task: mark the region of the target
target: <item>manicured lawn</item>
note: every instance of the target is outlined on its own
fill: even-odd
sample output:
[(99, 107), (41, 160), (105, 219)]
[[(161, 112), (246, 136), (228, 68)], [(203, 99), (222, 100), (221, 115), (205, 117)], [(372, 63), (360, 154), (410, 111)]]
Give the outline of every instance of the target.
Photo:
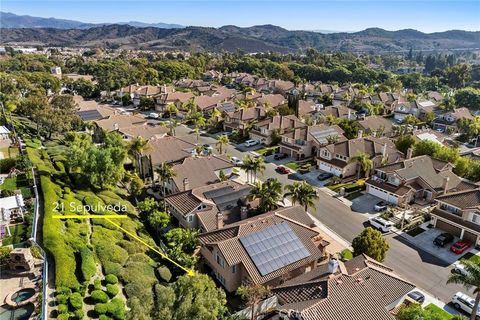
[(425, 229), (418, 227), (417, 227), (413, 229), (408, 231), (407, 234), (413, 237), (414, 237), (424, 232), (425, 230)]
[(360, 191), (355, 191), (355, 192), (348, 194), (345, 198), (351, 201), (352, 200), (362, 195), (362, 192)]
[(329, 189), (333, 191), (336, 191), (343, 187), (346, 188), (358, 186), (363, 186), (365, 183), (365, 179), (360, 179), (356, 181), (349, 183), (342, 183), (328, 186)]
[(297, 162), (292, 162), (294, 161), (290, 162), (289, 162), (284, 165), (285, 166), (291, 169), (296, 171), (297, 169), (298, 171), (299, 165)]
[(28, 186), (28, 182), (24, 176), (23, 175), (21, 179), (17, 179), (18, 178), (14, 176), (15, 177), (10, 177), (5, 179), (3, 184), (1, 185), (0, 186), (0, 190), (5, 190), (14, 191), (20, 189), (22, 194), (25, 199), (32, 197), (32, 193), (30, 187)]
[(16, 157), (19, 153), (19, 151), (17, 147), (3, 147), (5, 148), (0, 148), (0, 152), (2, 152), (4, 158), (11, 158)]
[(2, 244), (3, 245), (17, 244), (21, 242), (26, 241), (28, 237), (26, 234), (27, 229), (26, 225), (22, 224), (16, 224), (18, 225), (10, 226), (10, 228), (11, 236), (3, 239)]
[(423, 309), (430, 311), (432, 315), (436, 315), (435, 319), (444, 320), (449, 320), (453, 317), (451, 314), (437, 306), (433, 304), (429, 304)]
[(463, 259), (465, 260), (469, 260), (476, 263), (480, 263), (480, 256), (474, 254), (470, 252), (469, 252), (466, 254), (462, 257), (461, 256), (462, 261)]
[(273, 152), (279, 148), (278, 146), (275, 146), (271, 147), (263, 147), (259, 149), (255, 150), (255, 152), (262, 156), (266, 154), (268, 151), (272, 151)]
[(4, 182), (0, 187), (1, 190), (8, 190), (12, 191), (17, 190), (17, 178), (15, 177), (9, 177), (4, 180)]

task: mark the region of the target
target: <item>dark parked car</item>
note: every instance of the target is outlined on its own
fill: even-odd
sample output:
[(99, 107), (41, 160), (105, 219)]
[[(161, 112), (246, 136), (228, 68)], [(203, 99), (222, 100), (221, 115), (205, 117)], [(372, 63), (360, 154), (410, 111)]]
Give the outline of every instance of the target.
[(277, 153), (279, 154), (275, 154), (274, 157), (275, 160), (281, 160), (289, 157), (288, 156), (288, 155), (284, 153)]
[(388, 203), (384, 201), (379, 201), (381, 202), (376, 203), (374, 207), (374, 210), (378, 212), (385, 211), (388, 207)]
[(321, 173), (317, 176), (317, 179), (320, 181), (324, 181), (334, 176), (333, 175), (332, 173), (324, 172), (323, 172)]
[(415, 301), (421, 304), (425, 301), (425, 295), (418, 291), (413, 291), (409, 293), (408, 292), (408, 297), (409, 297)]
[(281, 174), (289, 174), (290, 172), (290, 170), (285, 167), (281, 166), (279, 166), (275, 169), (276, 171), (277, 172)]
[(454, 236), (448, 233), (443, 233), (439, 235), (434, 239), (433, 243), (438, 246), (443, 247), (454, 240)]

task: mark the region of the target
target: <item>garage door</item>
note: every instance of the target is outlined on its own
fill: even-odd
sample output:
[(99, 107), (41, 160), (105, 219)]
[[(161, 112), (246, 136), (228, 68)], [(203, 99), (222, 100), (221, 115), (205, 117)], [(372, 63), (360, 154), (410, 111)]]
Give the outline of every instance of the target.
[(467, 240), (471, 241), (475, 246), (477, 242), (477, 235), (471, 232), (467, 231), (464, 232), (464, 237), (462, 237), (466, 240)]
[(461, 228), (454, 226), (445, 222), (441, 220), (437, 219), (436, 225), (436, 229), (437, 228), (456, 236), (459, 237), (461, 233)]
[(319, 165), (319, 169), (333, 174), (337, 176), (340, 176), (342, 174), (341, 170), (335, 168), (323, 163), (320, 163)]
[(397, 203), (398, 205), (398, 198), (388, 193), (378, 189), (374, 188), (369, 185), (368, 184), (368, 188), (367, 192), (370, 194), (380, 198), (388, 202), (396, 205)]

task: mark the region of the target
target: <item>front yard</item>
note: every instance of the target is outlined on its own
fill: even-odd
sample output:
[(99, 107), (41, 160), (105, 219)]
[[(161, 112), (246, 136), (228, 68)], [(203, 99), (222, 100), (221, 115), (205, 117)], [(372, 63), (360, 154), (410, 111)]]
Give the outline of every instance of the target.
[(10, 225), (9, 230), (10, 228), (11, 236), (5, 237), (2, 241), (2, 245), (12, 245), (20, 243), (27, 240), (28, 238), (27, 232), (28, 228), (28, 226), (24, 224), (18, 224), (14, 225)]
[(4, 180), (3, 184), (0, 185), (0, 190), (5, 190), (11, 192), (13, 192), (17, 190), (21, 190), (21, 192), (24, 198), (27, 199), (32, 197), (32, 192), (30, 187), (29, 182), (25, 174), (19, 174), (21, 175), (9, 177)]
[(436, 305), (435, 305), (432, 303), (423, 308), (428, 311), (429, 311), (432, 316), (432, 318), (440, 320), (449, 320), (453, 318), (453, 315), (442, 309)]

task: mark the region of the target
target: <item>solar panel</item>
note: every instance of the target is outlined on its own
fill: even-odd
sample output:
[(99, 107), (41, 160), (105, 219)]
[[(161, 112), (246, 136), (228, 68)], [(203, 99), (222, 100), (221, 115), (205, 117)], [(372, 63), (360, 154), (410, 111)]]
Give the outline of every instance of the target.
[(102, 116), (99, 112), (98, 110), (84, 110), (86, 111), (81, 111), (77, 112), (77, 113), (83, 121), (88, 121), (100, 119), (102, 118)]
[(280, 223), (240, 238), (240, 241), (262, 276), (266, 275), (309, 256), (310, 254), (301, 241), (287, 223)]

